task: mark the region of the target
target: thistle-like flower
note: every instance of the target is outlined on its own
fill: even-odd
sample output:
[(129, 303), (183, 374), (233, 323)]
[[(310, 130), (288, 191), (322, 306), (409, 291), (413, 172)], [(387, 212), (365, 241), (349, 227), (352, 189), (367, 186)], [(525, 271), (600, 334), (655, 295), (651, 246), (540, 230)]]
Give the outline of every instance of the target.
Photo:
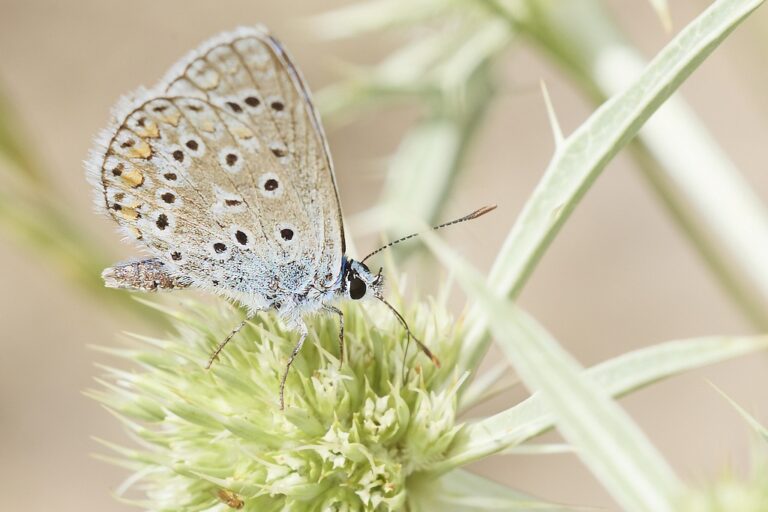
[(255, 511), (282, 510), (395, 510), (403, 508), (419, 491), (409, 487), (409, 478), (442, 457), (461, 426), (456, 421), (456, 393), (464, 378), (453, 369), (459, 347), (461, 324), (453, 321), (442, 306), (430, 301), (404, 311), (412, 330), (438, 353), (444, 365), (440, 370), (413, 346), (404, 359), (407, 338), (400, 324), (381, 305), (351, 305), (344, 310), (347, 360), (338, 361), (338, 326), (333, 318), (319, 316), (310, 321), (311, 336), (295, 362), (286, 387), (286, 410), (279, 411), (278, 384), (296, 335), (283, 327), (274, 315), (265, 314), (253, 319), (208, 372), (204, 368), (208, 355), (242, 313), (231, 307), (209, 307), (190, 302), (172, 313), (176, 331), (164, 340), (133, 336), (141, 347), (128, 350), (105, 349), (139, 365), (130, 372), (106, 367), (106, 378), (98, 380), (104, 389), (89, 392), (125, 423), (141, 448), (127, 448), (105, 443), (119, 454), (113, 460), (135, 471), (118, 492), (119, 497), (151, 510), (223, 511), (230, 508)]

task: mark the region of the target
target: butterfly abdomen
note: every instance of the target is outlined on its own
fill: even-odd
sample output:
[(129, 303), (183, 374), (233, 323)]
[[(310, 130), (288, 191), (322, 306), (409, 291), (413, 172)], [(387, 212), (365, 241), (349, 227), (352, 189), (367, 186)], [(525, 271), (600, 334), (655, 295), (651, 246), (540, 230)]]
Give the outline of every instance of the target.
[(154, 258), (127, 262), (106, 269), (101, 273), (107, 287), (129, 289), (144, 291), (173, 290), (189, 287), (189, 280), (176, 277), (169, 272), (167, 267), (161, 260)]

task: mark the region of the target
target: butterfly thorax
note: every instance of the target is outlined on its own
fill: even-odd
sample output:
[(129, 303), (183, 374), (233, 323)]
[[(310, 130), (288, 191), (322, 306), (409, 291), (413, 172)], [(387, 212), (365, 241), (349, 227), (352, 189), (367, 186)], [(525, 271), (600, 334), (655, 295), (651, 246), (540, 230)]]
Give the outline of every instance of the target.
[[(305, 314), (315, 312), (342, 300), (361, 300), (373, 296), (380, 296), (383, 288), (383, 277), (380, 272), (374, 275), (364, 263), (343, 256), (341, 267), (338, 278), (329, 285), (321, 286), (311, 284), (304, 290), (296, 293), (280, 295), (284, 302), (274, 303), (272, 307), (283, 317), (290, 320), (294, 319), (298, 320)], [(312, 283), (322, 282), (318, 276)], [(288, 301), (283, 300), (287, 297), (290, 297)]]
[[(319, 286), (313, 283), (323, 282), (320, 276), (315, 276), (308, 285), (294, 290), (279, 290), (272, 296), (268, 296), (269, 303), (268, 308), (273, 309), (285, 320), (290, 324), (297, 324), (304, 315), (314, 313), (323, 309), (328, 309), (333, 303), (343, 300), (360, 300), (373, 296), (380, 296), (383, 288), (383, 277), (380, 270), (378, 274), (373, 274), (365, 264), (344, 256), (338, 276), (333, 282), (327, 285)], [(258, 297), (239, 296), (234, 298), (250, 308), (249, 300), (255, 300), (254, 306), (261, 303)]]
[(217, 284), (217, 291), (228, 298), (245, 306), (253, 313), (264, 310), (273, 310), (290, 323), (294, 323), (306, 314), (322, 309), (324, 305), (329, 304), (338, 298), (341, 280), (341, 273), (334, 280), (333, 275), (317, 275), (312, 266), (297, 262), (288, 262), (257, 276), (247, 276), (251, 279), (230, 278), (225, 282)]

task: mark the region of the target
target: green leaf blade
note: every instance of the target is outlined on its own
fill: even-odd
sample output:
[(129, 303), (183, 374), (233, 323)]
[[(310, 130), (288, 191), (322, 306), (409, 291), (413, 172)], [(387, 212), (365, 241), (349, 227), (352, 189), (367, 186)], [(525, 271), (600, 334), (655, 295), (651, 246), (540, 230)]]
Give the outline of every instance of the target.
[[(510, 232), (494, 265), (489, 280), (495, 291), (513, 298), (517, 296), (545, 251), (565, 221), (605, 166), (626, 144), (657, 109), (685, 80), (727, 36), (742, 20), (761, 4), (763, 0), (719, 0), (693, 21), (657, 55), (630, 87), (608, 100), (566, 140), (555, 154), (543, 176)], [(483, 321), (475, 321), (469, 331), (464, 359), (461, 363), (463, 369), (475, 368), (490, 342)], [(480, 318), (479, 314), (469, 318)]]
[[(750, 337), (712, 337), (670, 341), (624, 354), (588, 369), (585, 373), (614, 397), (622, 396), (655, 382), (683, 372), (728, 360), (733, 358), (768, 349), (768, 336)], [(553, 421), (539, 395), (535, 394), (512, 408), (469, 425), (463, 434), (462, 439), (452, 447), (453, 455), (443, 462), (441, 469), (463, 465), (513, 446), (518, 445), (552, 427)]]

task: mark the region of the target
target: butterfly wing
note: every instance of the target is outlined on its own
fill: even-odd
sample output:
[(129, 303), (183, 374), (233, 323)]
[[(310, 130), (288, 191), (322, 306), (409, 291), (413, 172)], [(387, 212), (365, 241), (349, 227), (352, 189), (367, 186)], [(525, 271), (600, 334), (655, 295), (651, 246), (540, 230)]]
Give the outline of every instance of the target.
[(140, 240), (176, 274), (188, 277), (195, 286), (211, 289), (256, 307), (270, 307), (278, 297), (307, 292), (311, 286), (330, 287), (339, 276), (344, 248), (342, 219), (330, 156), (323, 130), (304, 81), (280, 44), (261, 27), (225, 33), (202, 45), (173, 68), (157, 91), (143, 93), (118, 115), (118, 125), (105, 135), (105, 141), (92, 160), (101, 203), (129, 236)]

